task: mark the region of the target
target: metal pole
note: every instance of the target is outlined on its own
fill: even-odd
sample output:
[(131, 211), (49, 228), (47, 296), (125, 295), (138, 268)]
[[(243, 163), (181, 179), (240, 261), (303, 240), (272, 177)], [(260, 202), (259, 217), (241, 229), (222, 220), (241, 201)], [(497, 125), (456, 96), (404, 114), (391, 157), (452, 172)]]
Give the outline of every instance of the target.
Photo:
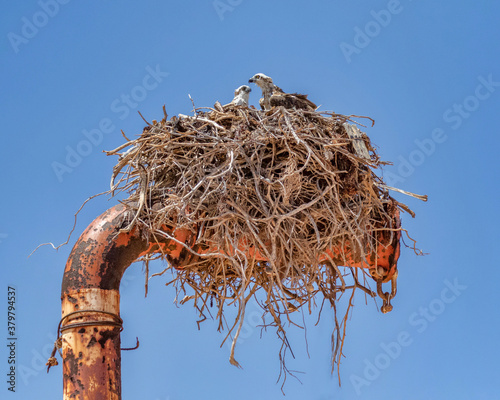
[[(126, 208), (122, 205), (118, 205), (105, 212), (91, 223), (78, 240), (73, 249), (67, 262), (62, 283), (62, 319), (61, 328), (62, 338), (64, 399), (93, 400), (121, 400), (121, 369), (120, 336), (121, 328), (119, 286), (124, 272), (129, 265), (142, 255), (162, 251), (168, 252), (169, 258), (180, 259), (184, 257), (183, 246), (169, 241), (161, 244), (148, 242), (137, 229), (127, 232), (120, 232), (126, 225), (125, 218)], [(179, 241), (184, 242), (189, 239), (189, 231), (181, 230), (174, 233)]]

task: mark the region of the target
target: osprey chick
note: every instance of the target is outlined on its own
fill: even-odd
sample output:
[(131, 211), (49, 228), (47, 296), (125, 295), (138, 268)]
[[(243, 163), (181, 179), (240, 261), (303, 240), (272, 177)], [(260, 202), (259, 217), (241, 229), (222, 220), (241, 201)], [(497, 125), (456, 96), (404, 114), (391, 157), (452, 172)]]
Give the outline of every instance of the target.
[(229, 103), (234, 105), (241, 106), (247, 106), (248, 108), (249, 98), (249, 93), (251, 92), (251, 88), (250, 87), (246, 85), (242, 85), (235, 90), (234, 95), (234, 99)]
[(262, 90), (263, 97), (259, 100), (262, 110), (268, 110), (275, 106), (283, 106), (286, 108), (296, 108), (310, 110), (314, 110), (318, 107), (308, 99), (306, 95), (295, 93), (292, 94), (286, 93), (280, 88), (273, 84), (272, 78), (261, 73), (258, 73), (248, 80), (249, 82), (257, 84)]

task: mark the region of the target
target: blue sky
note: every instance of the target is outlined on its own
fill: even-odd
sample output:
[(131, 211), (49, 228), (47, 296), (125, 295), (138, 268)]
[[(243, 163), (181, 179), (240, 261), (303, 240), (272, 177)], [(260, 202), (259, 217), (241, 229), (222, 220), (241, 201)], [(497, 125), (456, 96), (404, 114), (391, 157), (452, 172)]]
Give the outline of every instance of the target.
[[(27, 258), (38, 243), (64, 243), (73, 223), (73, 215), (87, 197), (106, 190), (116, 158), (103, 155), (123, 142), (120, 129), (130, 137), (140, 134), (144, 124), (137, 111), (147, 119), (161, 119), (164, 103), (170, 116), (191, 111), (190, 93), (198, 107), (231, 101), (233, 90), (259, 71), (271, 76), (286, 91), (306, 93), (324, 109), (346, 114), (368, 115), (377, 121), (367, 132), (384, 160), (395, 162), (383, 171), (389, 183), (406, 190), (429, 195), (428, 203), (394, 194), (417, 213), (415, 220), (405, 214), (402, 224), (428, 255), (420, 258), (404, 248), (399, 263), (399, 290), (391, 313), (382, 315), (375, 304), (357, 296), (348, 328), (341, 369), (342, 387), (330, 372), (330, 336), (333, 318), (326, 312), (317, 327), (314, 318), (307, 318), (308, 357), (303, 330), (291, 327), (287, 333), (296, 357), (289, 360), (289, 368), (300, 372), (301, 383), (289, 378), (284, 388), (287, 399), (498, 399), (499, 270), (496, 249), (498, 238), (498, 136), (500, 96), (500, 4), (495, 2), (410, 0), (370, 1), (265, 1), (259, 0), (86, 2), (46, 0), (4, 3), (1, 18), (1, 111), (2, 115), (0, 252), (2, 332), (6, 332), (7, 286), (16, 287), (17, 361), (18, 371), (16, 393), (7, 392), (7, 383), (1, 383), (0, 390), (15, 399), (62, 398), (62, 374), (60, 365), (47, 374), (43, 365), (51, 349), (60, 315), (60, 286), (65, 262), (78, 236), (94, 218), (117, 202), (103, 197), (90, 202), (79, 215), (74, 236), (58, 252), (46, 246)], [(165, 278), (152, 278), (148, 297), (144, 299), (142, 266), (136, 263), (127, 270), (121, 287), (122, 346), (131, 347), (139, 336), (140, 349), (122, 354), (123, 399), (177, 400), (198, 398), (221, 399), (283, 399), (277, 379), (279, 341), (271, 330), (261, 336), (253, 311), (249, 312), (244, 337), (235, 351), (242, 371), (228, 364), (229, 348), (223, 345), (214, 321), (206, 321), (198, 332), (195, 313), (190, 305), (174, 306), (174, 289), (164, 287)], [(0, 345), (0, 370), (3, 378), (8, 370), (6, 345)], [(250, 102), (257, 104), (260, 90), (253, 90)], [(158, 272), (165, 266), (159, 262), (150, 267)]]

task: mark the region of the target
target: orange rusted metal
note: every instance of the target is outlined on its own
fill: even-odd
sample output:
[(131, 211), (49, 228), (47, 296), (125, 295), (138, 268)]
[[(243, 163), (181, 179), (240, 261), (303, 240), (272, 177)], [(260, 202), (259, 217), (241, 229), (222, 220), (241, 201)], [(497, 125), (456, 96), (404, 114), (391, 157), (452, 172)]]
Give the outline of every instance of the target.
[(63, 353), (64, 399), (121, 399), (120, 380), (120, 330), (121, 322), (118, 317), (112, 317), (119, 314), (119, 294), (117, 290), (105, 290), (97, 288), (88, 288), (69, 293), (63, 297), (62, 306), (62, 313), (63, 317), (67, 316), (62, 327)]
[[(165, 227), (166, 232), (177, 240), (169, 240), (149, 242), (138, 230), (124, 231), (127, 209), (121, 204), (109, 209), (93, 221), (80, 237), (73, 248), (66, 265), (62, 285), (62, 316), (61, 327), (62, 339), (64, 399), (93, 400), (121, 400), (121, 369), (120, 342), (121, 320), (119, 316), (119, 291), (120, 281), (127, 267), (141, 256), (161, 251), (175, 268), (182, 268), (191, 262), (193, 255), (187, 248), (193, 245), (196, 234), (187, 229), (177, 229)], [(381, 282), (394, 281), (397, 275), (396, 266), (399, 255), (399, 214), (395, 214), (394, 234), (382, 233), (377, 234), (378, 248), (376, 254), (370, 254), (364, 261), (357, 261), (347, 253), (347, 260), (351, 266), (369, 269), (378, 284), (379, 294), (381, 290)], [(341, 252), (337, 249), (327, 250), (320, 261), (330, 259), (336, 260)], [(249, 257), (266, 261), (255, 249), (249, 248)], [(391, 294), (385, 293), (384, 303), (385, 311), (389, 311)], [(196, 246), (196, 251), (201, 252), (200, 246)]]
[(335, 248), (325, 250), (326, 255), (320, 256), (320, 261), (324, 261), (330, 258), (336, 261), (338, 265), (347, 265), (353, 267), (368, 269), (374, 280), (382, 283), (391, 281), (393, 277), (397, 274), (397, 264), (400, 254), (400, 250), (401, 228), (399, 211), (396, 211), (393, 220), (393, 226), (392, 230), (383, 230), (374, 236), (376, 245), (376, 251), (366, 255), (366, 258), (361, 260), (356, 258), (349, 249), (348, 242), (343, 249)]
[[(171, 256), (180, 259), (185, 256), (186, 250), (169, 242), (159, 243), (149, 243), (136, 229), (129, 232), (119, 232), (124, 226), (126, 208), (122, 204), (108, 210), (92, 222), (77, 241), (66, 264), (62, 285), (62, 320), (61, 324), (63, 363), (64, 399), (90, 399), (95, 400), (108, 399), (117, 400), (121, 399), (121, 375), (120, 342), (121, 320), (119, 316), (119, 285), (124, 272), (129, 265), (144, 254), (164, 251)], [(170, 233), (180, 241), (188, 241), (189, 231)]]

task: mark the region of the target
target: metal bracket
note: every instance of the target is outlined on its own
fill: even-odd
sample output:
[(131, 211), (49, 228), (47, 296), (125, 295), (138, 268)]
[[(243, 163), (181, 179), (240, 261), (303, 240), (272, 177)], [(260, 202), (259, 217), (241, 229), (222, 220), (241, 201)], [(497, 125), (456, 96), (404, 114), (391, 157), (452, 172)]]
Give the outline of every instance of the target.
[(381, 309), (382, 313), (387, 313), (392, 311), (393, 307), (390, 301), (396, 296), (397, 292), (397, 278), (398, 274), (397, 269), (394, 274), (391, 278), (391, 292), (383, 292), (382, 287), (382, 280), (377, 280), (377, 291), (378, 295), (382, 298), (383, 302)]

